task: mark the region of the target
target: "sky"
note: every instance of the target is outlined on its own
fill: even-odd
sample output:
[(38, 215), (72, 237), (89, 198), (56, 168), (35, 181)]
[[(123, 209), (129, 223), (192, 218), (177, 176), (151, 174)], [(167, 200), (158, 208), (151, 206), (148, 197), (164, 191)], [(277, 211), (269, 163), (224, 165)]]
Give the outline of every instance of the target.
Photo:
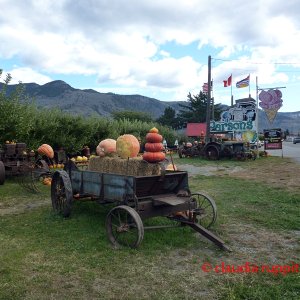
[(63, 80), (74, 88), (85, 89), (93, 89), (103, 93), (110, 92), (118, 94), (138, 94), (164, 101), (187, 101), (187, 94), (198, 95), (204, 82), (208, 82), (208, 55), (212, 58), (211, 74), (213, 82), (213, 94), (215, 102), (230, 105), (231, 100), (231, 87), (224, 87), (223, 83), (232, 73), (232, 93), (234, 99), (249, 97), (249, 87), (236, 89), (236, 82), (250, 75), (250, 95), (257, 100), (256, 86), (260, 94), (261, 89), (281, 88), (283, 105), (279, 111), (284, 112), (300, 111), (300, 6), (298, 0), (255, 0), (247, 1), (233, 0), (229, 1), (181, 0), (63, 0), (56, 1), (48, 0), (0, 0), (0, 67), (3, 71), (1, 79), (9, 72), (13, 78), (11, 83), (25, 83), (34, 82), (41, 85), (54, 80)]

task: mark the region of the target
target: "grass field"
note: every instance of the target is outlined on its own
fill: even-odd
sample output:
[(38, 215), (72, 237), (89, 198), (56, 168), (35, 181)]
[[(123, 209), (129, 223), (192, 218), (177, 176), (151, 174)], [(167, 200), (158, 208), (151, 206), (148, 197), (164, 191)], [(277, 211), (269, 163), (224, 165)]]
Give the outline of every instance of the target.
[[(274, 172), (278, 172), (276, 168), (279, 162), (283, 166), (290, 166), (290, 161), (279, 158), (266, 158), (248, 162), (228, 161), (211, 162), (195, 158), (193, 159), (175, 159), (175, 163), (204, 168), (217, 167), (216, 171), (211, 175), (196, 174), (190, 177), (190, 187), (193, 192), (204, 191), (215, 199), (218, 209), (218, 220), (211, 230), (223, 239), (232, 251), (228, 252), (221, 250), (203, 237), (186, 227), (145, 232), (144, 240), (138, 250), (128, 249), (113, 250), (109, 243), (105, 231), (105, 218), (111, 207), (90, 202), (74, 203), (71, 218), (63, 219), (52, 212), (49, 187), (41, 187), (41, 193), (33, 194), (25, 191), (11, 179), (0, 187), (0, 299), (258, 299), (300, 299), (300, 274), (296, 272), (296, 264), (300, 262), (299, 240), (300, 236), (299, 223), (300, 215), (299, 211), (300, 193), (299, 189), (291, 189), (263, 178), (264, 170), (274, 167)], [(237, 272), (238, 266), (244, 266), (247, 262), (260, 268), (258, 272)], [(260, 170), (256, 178), (249, 179), (246, 175), (255, 170)], [(240, 170), (238, 175), (226, 171), (234, 168)], [(147, 220), (147, 224), (159, 223), (161, 219)], [(283, 269), (275, 266), (291, 266)], [(264, 177), (271, 177), (270, 172)], [(264, 272), (260, 271), (264, 264)], [(294, 173), (290, 176), (300, 176)]]

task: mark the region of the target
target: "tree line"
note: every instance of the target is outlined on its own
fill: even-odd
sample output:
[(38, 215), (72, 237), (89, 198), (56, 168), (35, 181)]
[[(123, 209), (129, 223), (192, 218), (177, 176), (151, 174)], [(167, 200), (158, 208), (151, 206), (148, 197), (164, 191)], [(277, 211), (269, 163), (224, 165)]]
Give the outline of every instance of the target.
[[(86, 145), (93, 149), (95, 149), (99, 142), (106, 138), (111, 138), (116, 139), (123, 134), (132, 134), (141, 139), (143, 144), (146, 135), (150, 128), (156, 126), (167, 141), (169, 145), (173, 145), (176, 139), (180, 142), (188, 140), (186, 136), (178, 134), (176, 130), (185, 127), (186, 123), (191, 122), (206, 122), (206, 117), (207, 95), (201, 92), (197, 95), (188, 94), (187, 104), (180, 104), (181, 109), (177, 115), (172, 107), (166, 108), (162, 116), (155, 120), (148, 114), (144, 112), (125, 111), (113, 112), (112, 118), (108, 118), (96, 116), (86, 117), (66, 113), (58, 109), (43, 109), (39, 108), (35, 105), (34, 100), (27, 97), (23, 86), (20, 82), (15, 91), (7, 96), (6, 90), (7, 86), (12, 79), (9, 73), (3, 81), (0, 91), (0, 144), (13, 140), (26, 143), (30, 149), (36, 149), (42, 144), (46, 143), (50, 145), (55, 149), (63, 148), (69, 153), (77, 153)], [(215, 111), (215, 115), (219, 115), (221, 111), (219, 105), (214, 106)], [(0, 68), (0, 79), (3, 71)]]

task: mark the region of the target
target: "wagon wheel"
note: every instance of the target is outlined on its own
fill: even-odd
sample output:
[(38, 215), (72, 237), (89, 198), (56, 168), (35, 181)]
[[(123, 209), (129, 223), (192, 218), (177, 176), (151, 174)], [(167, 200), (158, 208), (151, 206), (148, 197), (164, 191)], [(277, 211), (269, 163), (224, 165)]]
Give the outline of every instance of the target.
[(206, 157), (211, 160), (218, 160), (219, 158), (219, 151), (217, 147), (213, 146), (209, 146), (209, 148), (208, 146), (205, 152), (206, 152)]
[(205, 228), (208, 228), (214, 224), (217, 218), (217, 208), (214, 200), (209, 196), (201, 192), (198, 193), (195, 193), (191, 194), (191, 201), (197, 202), (196, 203), (196, 207), (193, 211), (192, 209), (192, 213), (194, 220), (194, 222), (199, 224), (200, 225)]
[(246, 154), (242, 151), (240, 151), (236, 153), (236, 156), (237, 160), (245, 161), (246, 159)]
[(73, 199), (71, 182), (68, 173), (64, 171), (56, 171), (53, 176), (52, 178), (51, 189), (51, 197), (53, 210), (64, 217), (69, 217), (71, 210), (72, 201)]
[(225, 157), (232, 158), (233, 154), (233, 152), (231, 148), (229, 147), (224, 147), (223, 152), (223, 156)]
[(22, 187), (31, 192), (39, 192), (40, 190), (39, 185), (40, 187), (40, 180), (45, 176), (49, 176), (49, 168), (47, 164), (44, 160), (40, 159), (36, 160), (38, 161), (31, 161), (22, 163), (19, 167), (18, 182)]
[(0, 185), (3, 185), (5, 181), (5, 167), (2, 161), (0, 161)]
[(30, 192), (36, 193), (39, 192), (39, 176), (34, 173), (34, 165), (30, 162), (25, 162), (19, 166), (18, 172), (17, 181), (23, 188)]
[(108, 214), (106, 220), (106, 230), (110, 241), (115, 247), (126, 246), (133, 248), (137, 248), (142, 241), (144, 234), (144, 229), (142, 221), (138, 213), (132, 208), (123, 204), (112, 209)]

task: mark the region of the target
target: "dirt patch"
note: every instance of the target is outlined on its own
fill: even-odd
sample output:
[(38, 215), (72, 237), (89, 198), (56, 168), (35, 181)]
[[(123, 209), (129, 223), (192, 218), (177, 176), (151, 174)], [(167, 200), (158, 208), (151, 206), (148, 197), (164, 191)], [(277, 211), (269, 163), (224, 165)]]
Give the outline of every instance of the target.
[(46, 199), (32, 203), (27, 203), (19, 204), (12, 206), (5, 207), (1, 207), (1, 202), (0, 205), (0, 216), (18, 214), (23, 213), (29, 210), (40, 207), (50, 205), (50, 201), (49, 199)]
[[(228, 176), (252, 180), (256, 180), (262, 182), (273, 185), (275, 187), (281, 187), (286, 189), (292, 192), (300, 192), (300, 162), (290, 159), (283, 159), (270, 164), (264, 163), (260, 164), (256, 163), (248, 163), (243, 166), (235, 166), (233, 167), (223, 166), (219, 164), (216, 166), (200, 166), (202, 167), (186, 164), (182, 165), (178, 164), (178, 168), (188, 172), (190, 177), (191, 176), (201, 175), (206, 176)], [(269, 159), (267, 158), (260, 158), (263, 159)]]
[(284, 159), (286, 160), (279, 161), (274, 164), (264, 164), (260, 166), (254, 165), (244, 170), (243, 169), (230, 175), (237, 178), (241, 177), (248, 179), (255, 180), (270, 184), (276, 187), (281, 187), (286, 189), (292, 192), (300, 192), (300, 163), (294, 160)]
[(178, 168), (183, 171), (187, 171), (190, 177), (191, 176), (201, 175), (205, 176), (224, 175), (228, 175), (233, 173), (242, 171), (244, 169), (241, 167), (237, 166), (232, 168), (221, 166), (204, 166), (200, 167), (187, 164), (182, 164), (184, 165), (178, 165)]

